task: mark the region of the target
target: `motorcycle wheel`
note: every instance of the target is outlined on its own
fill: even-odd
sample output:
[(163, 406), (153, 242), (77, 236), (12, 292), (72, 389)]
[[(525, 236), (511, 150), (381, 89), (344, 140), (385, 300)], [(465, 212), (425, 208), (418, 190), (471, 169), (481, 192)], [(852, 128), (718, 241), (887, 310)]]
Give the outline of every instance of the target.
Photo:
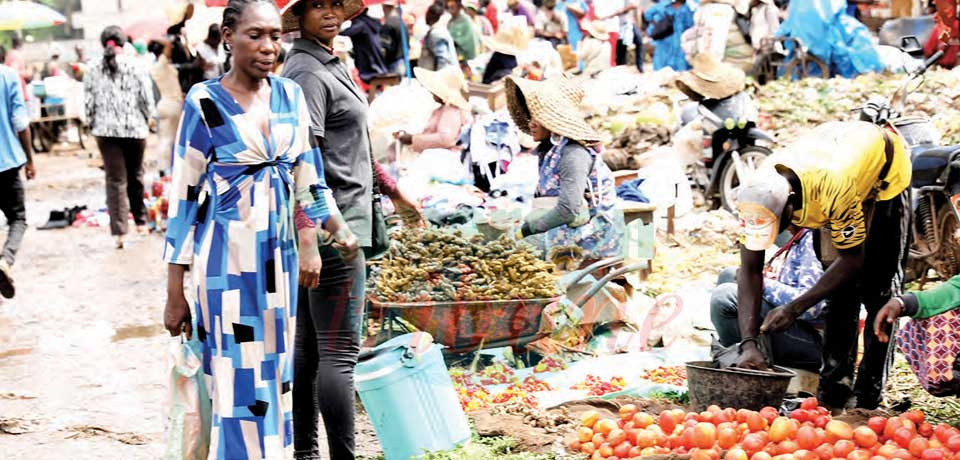
[(944, 203), (938, 210), (939, 215), (940, 245), (939, 249), (932, 259), (931, 264), (936, 271), (940, 278), (945, 280), (960, 273), (960, 239), (958, 239), (958, 230), (960, 230), (960, 225), (953, 211), (950, 207), (950, 203)]
[[(718, 186), (719, 198), (720, 206), (732, 213), (736, 214), (736, 195), (740, 182), (733, 157), (727, 160), (720, 173), (720, 180)], [(769, 148), (758, 146), (748, 146), (739, 150), (740, 160), (746, 170), (751, 172), (756, 170), (761, 161), (772, 153)]]

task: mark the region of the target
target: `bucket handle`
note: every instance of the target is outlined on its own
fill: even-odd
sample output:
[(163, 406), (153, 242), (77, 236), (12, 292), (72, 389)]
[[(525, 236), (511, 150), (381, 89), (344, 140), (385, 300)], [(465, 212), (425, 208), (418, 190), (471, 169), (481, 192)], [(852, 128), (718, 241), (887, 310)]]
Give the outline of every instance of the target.
[(401, 363), (406, 367), (414, 367), (422, 361), (422, 356), (428, 352), (433, 347), (433, 337), (428, 333), (420, 331), (413, 333), (408, 344), (403, 346), (405, 349), (401, 357)]

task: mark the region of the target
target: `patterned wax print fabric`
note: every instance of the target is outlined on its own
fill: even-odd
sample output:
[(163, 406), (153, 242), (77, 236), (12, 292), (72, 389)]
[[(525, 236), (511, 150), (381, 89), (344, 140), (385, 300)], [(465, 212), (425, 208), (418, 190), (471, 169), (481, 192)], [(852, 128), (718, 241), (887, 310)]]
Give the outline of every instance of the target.
[(960, 327), (960, 310), (952, 310), (926, 319), (913, 319), (907, 322), (898, 335), (898, 344), (906, 359), (922, 387), (934, 396), (943, 396), (960, 395), (960, 343), (956, 334)]
[(271, 89), (269, 135), (264, 135), (253, 117), (247, 115), (216, 78), (197, 85), (186, 96), (176, 146), (164, 258), (167, 263), (190, 265), (197, 299), (193, 307), (194, 330), (203, 345), (203, 371), (212, 402), (211, 459), (279, 459), (292, 455), (292, 357), (296, 315), (298, 263), (293, 216), (296, 201), (311, 220), (323, 222), (336, 207), (324, 179), (321, 155), (310, 132), (309, 116), (300, 87), (288, 79), (269, 77)]
[[(589, 147), (585, 147), (593, 159), (593, 166), (589, 175), (588, 188), (584, 195), (589, 213), (589, 220), (581, 225), (564, 225), (548, 230), (543, 237), (544, 249), (548, 251), (552, 249), (576, 246), (582, 248), (584, 260), (599, 259), (621, 255), (623, 235), (625, 227), (622, 211), (616, 208), (616, 193), (612, 174), (595, 149)], [(539, 167), (539, 181), (536, 193), (537, 197), (558, 197), (560, 193), (560, 180), (559, 167), (564, 148), (571, 140), (562, 137), (543, 157)]]

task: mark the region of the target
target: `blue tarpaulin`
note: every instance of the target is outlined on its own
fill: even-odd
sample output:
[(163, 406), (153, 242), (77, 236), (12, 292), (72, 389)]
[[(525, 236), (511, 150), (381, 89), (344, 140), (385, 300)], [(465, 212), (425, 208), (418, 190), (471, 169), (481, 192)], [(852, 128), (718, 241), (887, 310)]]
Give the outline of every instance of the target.
[(780, 27), (776, 35), (799, 38), (808, 49), (809, 53), (827, 62), (832, 74), (850, 78), (863, 73), (882, 71), (884, 68), (870, 32), (866, 26), (848, 14), (846, 0), (791, 0), (788, 18)]

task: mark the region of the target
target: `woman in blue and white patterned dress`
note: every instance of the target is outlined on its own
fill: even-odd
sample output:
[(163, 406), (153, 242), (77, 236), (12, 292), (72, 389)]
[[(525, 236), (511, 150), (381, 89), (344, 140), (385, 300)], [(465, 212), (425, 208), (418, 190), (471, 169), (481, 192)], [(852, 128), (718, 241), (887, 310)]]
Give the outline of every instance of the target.
[[(292, 359), (297, 299), (298, 270), (307, 269), (298, 262), (297, 236), (292, 215), (298, 203), (309, 218), (324, 225), (345, 252), (357, 250), (356, 240), (343, 222), (324, 179), (322, 159), (309, 128), (309, 117), (300, 86), (289, 80), (270, 75), (280, 50), (281, 20), (274, 3), (267, 0), (230, 0), (223, 15), (223, 40), (233, 58), (233, 68), (224, 76), (195, 85), (186, 97), (175, 148), (170, 213), (164, 256), (169, 268), (165, 325), (172, 335), (196, 333), (203, 350), (203, 369), (212, 403), (210, 459), (278, 459), (292, 456)], [(183, 294), (183, 276), (189, 266), (198, 297), (191, 310)]]

